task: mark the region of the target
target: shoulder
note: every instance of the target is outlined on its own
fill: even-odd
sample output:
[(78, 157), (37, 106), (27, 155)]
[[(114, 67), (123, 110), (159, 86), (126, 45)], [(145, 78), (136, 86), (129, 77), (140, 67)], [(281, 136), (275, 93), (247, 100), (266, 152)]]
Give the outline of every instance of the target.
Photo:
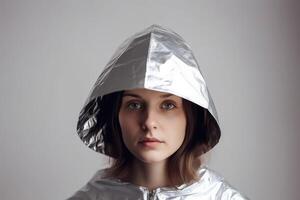
[(143, 196), (143, 190), (141, 190), (141, 188), (126, 182), (123, 182), (117, 179), (109, 178), (105, 177), (105, 173), (106, 169), (102, 169), (97, 171), (89, 181), (85, 185), (69, 198), (66, 200), (95, 200), (118, 199), (124, 199), (124, 197), (133, 197), (133, 199), (140, 199), (141, 196)]
[(220, 174), (213, 170), (208, 168), (207, 166), (204, 166), (199, 169), (199, 175), (200, 179), (197, 183), (203, 192), (204, 190), (212, 195), (214, 195), (217, 197), (221, 197), (218, 199), (227, 200), (248, 200), (248, 198), (246, 197), (228, 182), (223, 178)]
[(105, 184), (100, 184), (97, 182), (101, 181), (105, 173), (105, 169), (100, 169), (94, 174), (86, 184), (77, 191), (70, 197), (66, 200), (86, 200), (103, 199), (98, 195), (101, 194), (101, 191), (105, 191)]

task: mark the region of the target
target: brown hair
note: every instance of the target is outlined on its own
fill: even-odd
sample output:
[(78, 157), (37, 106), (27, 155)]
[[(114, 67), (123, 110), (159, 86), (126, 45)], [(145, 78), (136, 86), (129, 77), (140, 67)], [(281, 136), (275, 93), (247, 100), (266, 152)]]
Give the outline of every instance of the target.
[[(183, 106), (187, 120), (186, 132), (184, 140), (181, 146), (174, 154), (169, 157), (168, 164), (168, 175), (173, 186), (179, 185), (185, 183), (198, 179), (197, 171), (201, 164), (200, 156), (211, 148), (219, 138), (216, 134), (216, 122), (207, 110), (183, 98)], [(126, 177), (130, 167), (130, 165), (134, 157), (128, 150), (123, 142), (120, 125), (118, 120), (118, 116), (122, 100), (123, 92), (125, 91), (119, 91), (103, 96), (100, 102), (100, 108), (102, 110), (97, 117), (103, 122), (102, 132), (104, 144), (105, 145), (104, 150), (106, 154), (114, 158), (112, 166), (106, 170), (106, 177), (120, 177), (118, 178)]]

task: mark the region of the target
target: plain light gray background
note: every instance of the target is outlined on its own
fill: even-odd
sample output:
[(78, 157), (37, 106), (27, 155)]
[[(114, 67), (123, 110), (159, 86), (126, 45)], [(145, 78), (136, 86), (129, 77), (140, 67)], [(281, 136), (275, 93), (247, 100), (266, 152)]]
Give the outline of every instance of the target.
[(76, 125), (79, 112), (91, 88), (104, 66), (118, 46), (127, 37), (155, 23), (171, 28), (182, 36), (190, 44), (201, 67), (218, 111), (222, 130), (221, 141), (209, 156), (208, 165), (221, 174), (234, 186), (251, 199), (262, 200), (294, 200), (300, 198), (298, 186), (299, 180), (299, 110), (300, 63), (299, 20), (300, 10), (297, 1), (236, 0), (220, 1), (215, 0), (173, 1), (115, 1), (80, 0), (59, 1), (51, 0), (32, 1), (0, 0), (0, 64), (1, 68), (0, 83), (1, 134), (0, 145), (0, 200), (65, 199), (85, 184), (97, 170), (106, 166), (108, 159), (86, 148), (76, 135)]

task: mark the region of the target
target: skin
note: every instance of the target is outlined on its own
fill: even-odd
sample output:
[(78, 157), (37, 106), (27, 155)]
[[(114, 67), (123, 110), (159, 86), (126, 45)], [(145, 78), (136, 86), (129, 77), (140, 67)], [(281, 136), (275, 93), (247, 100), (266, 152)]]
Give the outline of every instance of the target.
[[(172, 94), (145, 89), (134, 89), (125, 91), (123, 95), (122, 102), (119, 114), (119, 120), (122, 133), (122, 137), (125, 144), (128, 149), (135, 157), (133, 164), (131, 177), (127, 177), (127, 181), (139, 185), (147, 187), (150, 189), (170, 185), (167, 176), (166, 166), (168, 158), (178, 150), (184, 141), (186, 125), (186, 117), (182, 103), (182, 98)], [(155, 142), (145, 142), (148, 138), (159, 140)]]

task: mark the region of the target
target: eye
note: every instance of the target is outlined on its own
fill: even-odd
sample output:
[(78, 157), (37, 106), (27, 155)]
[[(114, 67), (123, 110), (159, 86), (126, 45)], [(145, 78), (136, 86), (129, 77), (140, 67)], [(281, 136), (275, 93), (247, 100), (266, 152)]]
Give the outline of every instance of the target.
[(167, 102), (163, 104), (162, 107), (162, 108), (166, 110), (170, 110), (176, 107), (173, 103)]
[(136, 102), (129, 102), (127, 106), (130, 110), (139, 110), (143, 108), (143, 107), (142, 103)]

